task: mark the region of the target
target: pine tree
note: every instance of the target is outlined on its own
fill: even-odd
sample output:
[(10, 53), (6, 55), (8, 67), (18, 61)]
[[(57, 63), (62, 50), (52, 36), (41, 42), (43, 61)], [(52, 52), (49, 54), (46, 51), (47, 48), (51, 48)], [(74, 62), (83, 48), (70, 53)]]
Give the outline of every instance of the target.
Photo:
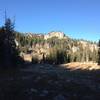
[(0, 65), (2, 66), (4, 63), (4, 42), (5, 36), (4, 31), (4, 27), (1, 27), (0, 30)]
[(18, 56), (18, 51), (16, 47), (15, 40), (14, 25), (8, 17), (5, 21), (5, 24), (2, 30), (2, 32), (0, 32), (0, 34), (2, 41), (3, 56), (4, 60), (3, 58), (4, 65), (5, 67), (9, 67), (15, 65), (18, 59), (17, 60)]
[(100, 65), (100, 41), (99, 39), (98, 46), (98, 65)]

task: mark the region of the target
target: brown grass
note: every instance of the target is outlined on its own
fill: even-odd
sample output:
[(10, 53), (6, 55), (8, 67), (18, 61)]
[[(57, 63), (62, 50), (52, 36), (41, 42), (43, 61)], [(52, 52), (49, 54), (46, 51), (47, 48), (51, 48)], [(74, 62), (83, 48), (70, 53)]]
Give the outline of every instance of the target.
[(78, 70), (76, 69), (85, 70), (99, 70), (100, 68), (100, 66), (97, 65), (97, 63), (89, 62), (71, 62), (73, 63), (63, 64), (60, 66), (64, 66), (62, 67), (67, 68), (71, 70)]

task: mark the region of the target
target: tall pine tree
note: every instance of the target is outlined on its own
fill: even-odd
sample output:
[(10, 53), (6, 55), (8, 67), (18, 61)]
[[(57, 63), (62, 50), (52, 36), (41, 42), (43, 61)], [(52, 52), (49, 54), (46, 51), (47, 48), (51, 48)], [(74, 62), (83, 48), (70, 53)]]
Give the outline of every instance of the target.
[(15, 38), (14, 28), (14, 24), (12, 23), (11, 19), (7, 18), (5, 20), (5, 24), (0, 30), (0, 43), (1, 45), (0, 50), (0, 54), (1, 58), (0, 56), (0, 62), (2, 62), (2, 65), (6, 67), (15, 66), (16, 63), (18, 59), (18, 51), (16, 47)]
[(99, 39), (98, 46), (98, 65), (100, 65), (100, 41)]

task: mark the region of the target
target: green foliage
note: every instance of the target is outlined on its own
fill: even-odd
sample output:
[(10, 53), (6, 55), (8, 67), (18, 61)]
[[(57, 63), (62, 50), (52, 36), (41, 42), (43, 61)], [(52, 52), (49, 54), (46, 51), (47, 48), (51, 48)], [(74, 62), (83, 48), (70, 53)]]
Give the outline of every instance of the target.
[(54, 47), (50, 50), (50, 54), (48, 55), (46, 59), (48, 62), (49, 63), (55, 64), (59, 64), (63, 63), (68, 62), (68, 58), (69, 59), (67, 54), (66, 51), (60, 48), (55, 46), (56, 47)]
[(38, 38), (34, 37), (36, 38), (32, 38), (31, 41), (33, 44), (42, 43), (44, 43), (46, 41), (42, 38)]

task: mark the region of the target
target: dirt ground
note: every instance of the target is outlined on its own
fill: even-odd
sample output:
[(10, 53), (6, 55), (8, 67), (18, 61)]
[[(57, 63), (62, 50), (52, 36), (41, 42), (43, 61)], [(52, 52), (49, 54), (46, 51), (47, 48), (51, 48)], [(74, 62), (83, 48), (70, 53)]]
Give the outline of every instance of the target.
[[(24, 66), (17, 69), (7, 70), (0, 70), (0, 100), (100, 100), (100, 72), (99, 68), (94, 70), (93, 68), (92, 70), (86, 69), (85, 64), (83, 69), (79, 67), (79, 64), (77, 64), (73, 66), (70, 65), (72, 64), (65, 64), (57, 66), (58, 65), (40, 64), (27, 64), (25, 68)], [(80, 66), (82, 65), (81, 63)], [(89, 67), (90, 69), (90, 64)]]

